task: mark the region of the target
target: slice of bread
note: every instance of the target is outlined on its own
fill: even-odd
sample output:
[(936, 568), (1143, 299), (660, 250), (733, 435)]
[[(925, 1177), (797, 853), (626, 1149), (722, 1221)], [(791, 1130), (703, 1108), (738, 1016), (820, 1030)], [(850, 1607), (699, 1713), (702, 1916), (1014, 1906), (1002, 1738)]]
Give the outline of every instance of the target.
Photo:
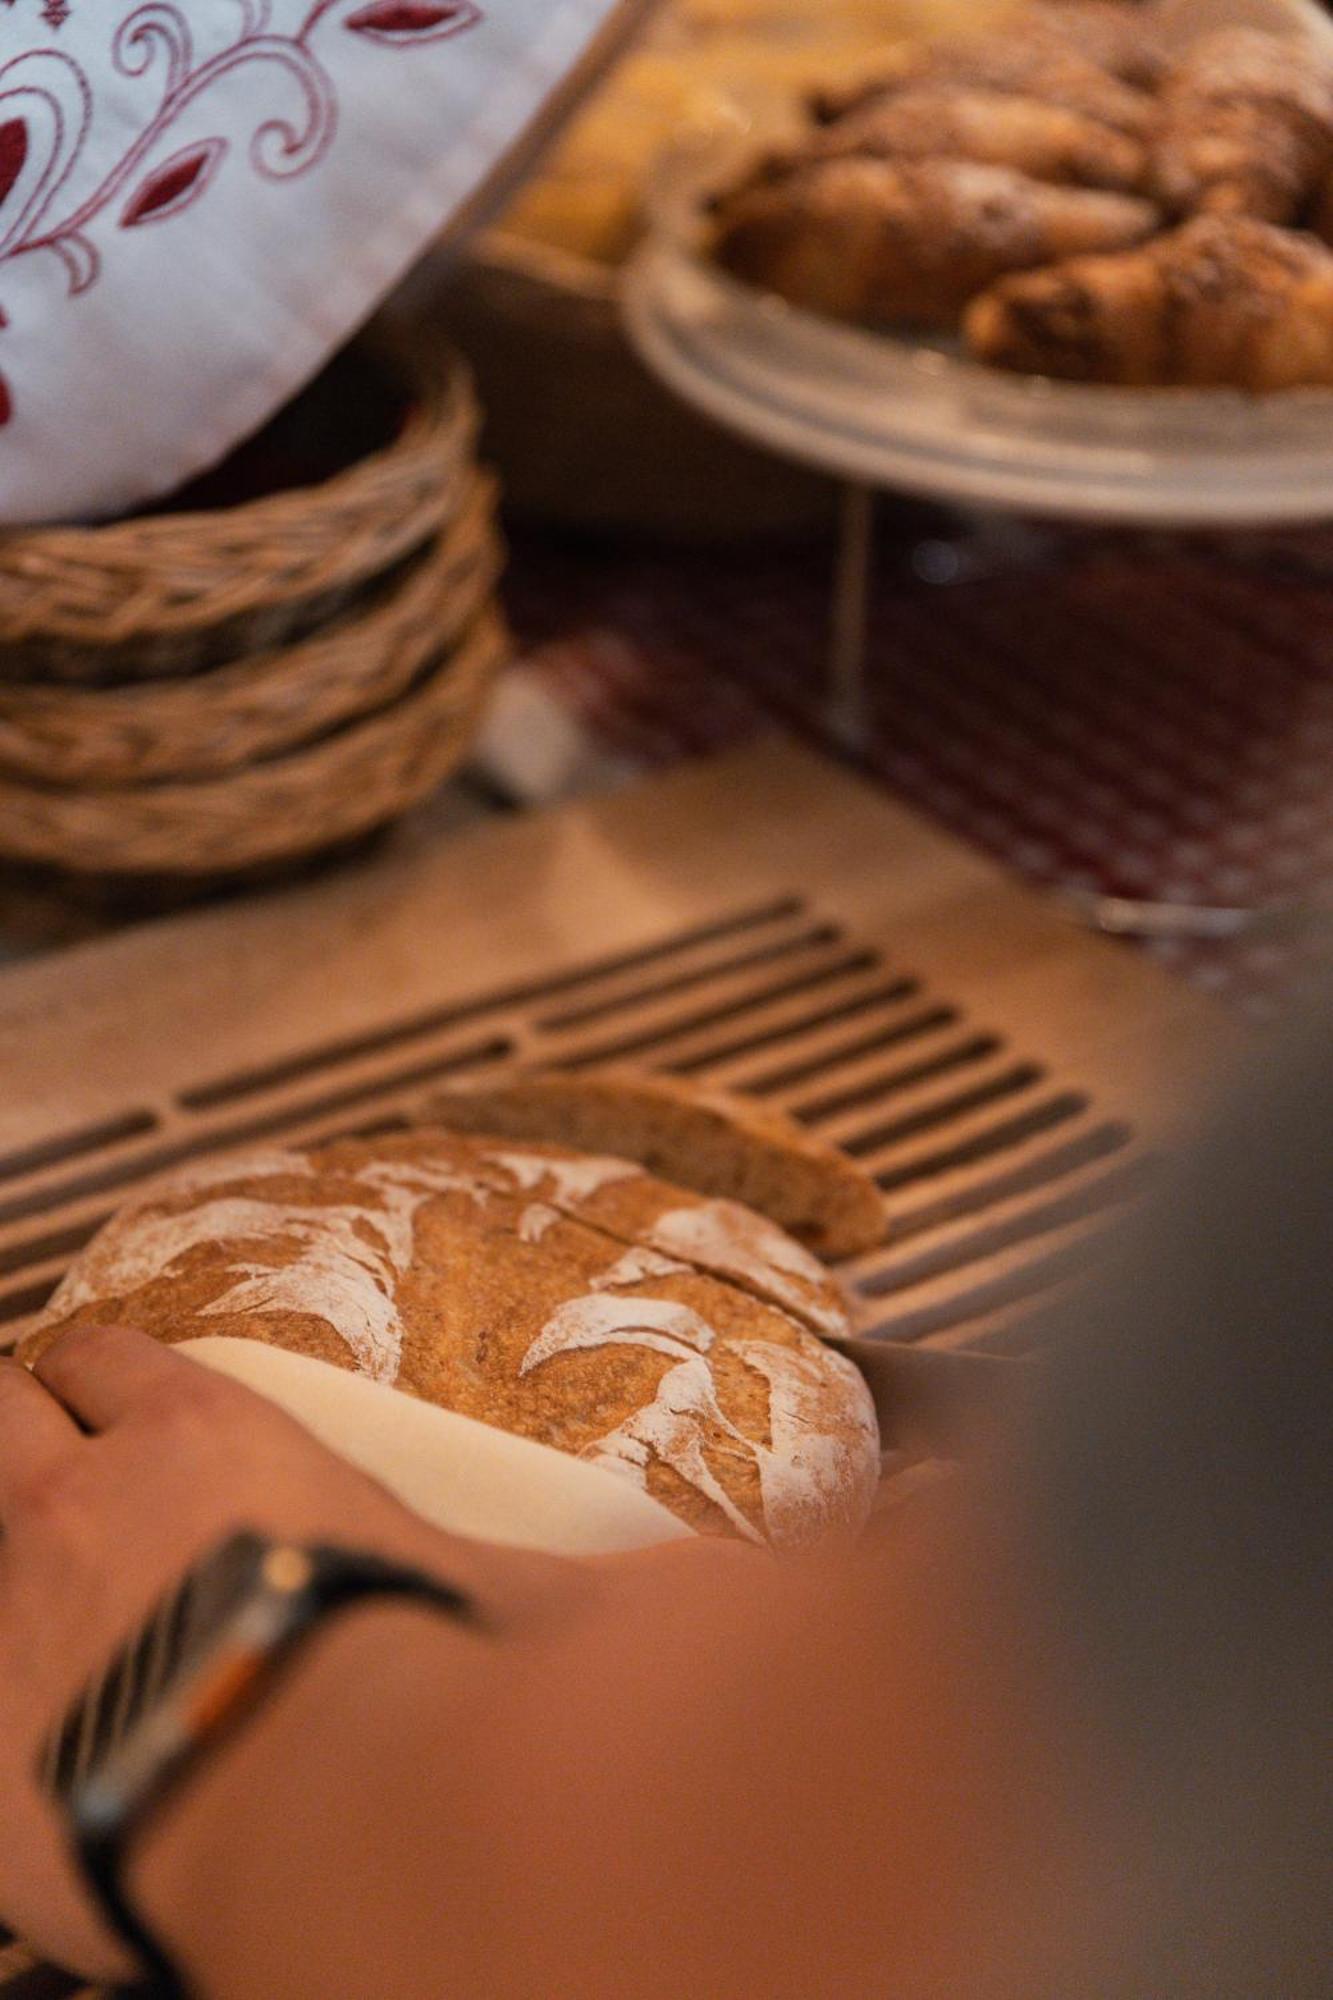
[(572, 1073), (544, 1072), (433, 1093), (415, 1108), (419, 1120), (462, 1133), (553, 1143), (592, 1153), (631, 1159), (662, 1179), (703, 1194), (735, 1200), (769, 1217), (826, 1260), (837, 1260), (866, 1252), (882, 1240), (886, 1226), (883, 1199), (872, 1178), (842, 1153), (806, 1132), (792, 1119), (750, 1099), (709, 1090), (666, 1076), (622, 1068)]

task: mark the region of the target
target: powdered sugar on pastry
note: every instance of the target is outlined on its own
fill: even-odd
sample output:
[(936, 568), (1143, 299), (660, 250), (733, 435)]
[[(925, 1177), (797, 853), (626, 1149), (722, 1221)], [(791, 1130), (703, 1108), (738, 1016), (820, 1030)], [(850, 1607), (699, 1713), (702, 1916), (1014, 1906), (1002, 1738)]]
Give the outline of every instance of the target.
[(846, 1314), (828, 1296), (829, 1280), (827, 1269), (777, 1226), (735, 1202), (715, 1201), (668, 1212), (658, 1217), (648, 1233), (650, 1242), (663, 1253), (740, 1284), (759, 1297), (776, 1303), (825, 1334), (844, 1335), (850, 1330)]

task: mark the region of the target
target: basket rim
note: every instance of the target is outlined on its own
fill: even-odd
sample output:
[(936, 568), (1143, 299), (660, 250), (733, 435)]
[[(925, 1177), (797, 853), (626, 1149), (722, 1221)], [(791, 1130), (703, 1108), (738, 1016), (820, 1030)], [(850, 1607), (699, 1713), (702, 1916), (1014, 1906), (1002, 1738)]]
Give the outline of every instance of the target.
[(124, 536), (151, 538), (160, 533), (167, 539), (173, 530), (193, 530), (305, 506), (324, 496), (357, 486), (379, 467), (415, 448), (423, 432), (433, 432), (440, 414), (455, 414), (472, 388), (471, 370), (463, 356), (451, 348), (441, 353), (413, 343), (377, 337), (364, 339), (365, 350), (395, 367), (412, 394), (399, 429), (379, 447), (322, 479), (215, 508), (195, 508), (179, 511), (137, 511), (104, 521), (43, 523), (0, 527), (0, 559), (11, 546), (52, 544), (92, 550), (105, 548)]
[(481, 418), (470, 371), (457, 352), (416, 342), (375, 340), (373, 350), (392, 358), (410, 394), (402, 427), (386, 444), (318, 483), (257, 496), (229, 507), (172, 514), (134, 515), (104, 524), (61, 524), (0, 530), (0, 642), (50, 640), (97, 646), (122, 645), (151, 636), (184, 634), (363, 581), (419, 546), (456, 511), (460, 481), (469, 473)]
[[(481, 610), (459, 645), (401, 699), (318, 740), (224, 776), (194, 781), (174, 779), (137, 786), (64, 789), (0, 779), (0, 855), (101, 875), (157, 874), (211, 876), (311, 851), (386, 822), (432, 789), (465, 757), (490, 684), (512, 650), (508, 627), (493, 601)], [(393, 758), (420, 747), (409, 776), (395, 779)], [(378, 757), (383, 769), (366, 773)]]
[(435, 653), (458, 642), (496, 586), (503, 567), (503, 546), (495, 521), (498, 481), (477, 472), (468, 501), (429, 554), (390, 590), (295, 645), (273, 647), (194, 675), (102, 688), (0, 680), (0, 783), (99, 788), (215, 776), (322, 736), (360, 713), (372, 712), (405, 691)]
[(600, 262), (587, 255), (498, 226), (485, 234), (470, 250), (467, 262), (478, 269), (523, 279), (536, 286), (615, 311), (618, 305), (622, 275), (622, 266)]

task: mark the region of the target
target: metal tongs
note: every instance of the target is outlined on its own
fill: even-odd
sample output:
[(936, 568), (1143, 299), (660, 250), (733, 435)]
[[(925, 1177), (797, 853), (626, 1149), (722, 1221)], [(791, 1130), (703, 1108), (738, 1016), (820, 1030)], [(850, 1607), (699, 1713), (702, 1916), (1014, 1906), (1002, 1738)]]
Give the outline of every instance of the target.
[(1242, 940), (1298, 941), (1325, 937), (1333, 932), (1333, 902), (1287, 901), (1249, 907), (1195, 904), (1105, 896), (1091, 891), (1065, 889), (1058, 892), (1058, 904), (1072, 921), (1110, 936), (1139, 939), (1215, 943)]

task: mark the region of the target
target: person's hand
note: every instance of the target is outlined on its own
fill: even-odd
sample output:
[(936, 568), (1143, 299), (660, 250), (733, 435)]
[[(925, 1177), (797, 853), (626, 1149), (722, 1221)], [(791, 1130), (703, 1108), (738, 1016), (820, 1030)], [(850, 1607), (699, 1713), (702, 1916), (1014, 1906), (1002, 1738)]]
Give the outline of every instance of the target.
[[(0, 1359), (0, 1917), (47, 1955), (93, 1978), (124, 1978), (130, 1969), (97, 1919), (34, 1774), (42, 1746), (68, 1705), (106, 1665), (156, 1603), (203, 1553), (240, 1526), (297, 1538), (320, 1538), (398, 1556), (469, 1588), (481, 1551), (436, 1533), (263, 1400), (139, 1334), (122, 1330), (81, 1330), (52, 1347), (32, 1372)], [(534, 1604), (573, 1566), (506, 1557), (502, 1575), (512, 1603)]]

